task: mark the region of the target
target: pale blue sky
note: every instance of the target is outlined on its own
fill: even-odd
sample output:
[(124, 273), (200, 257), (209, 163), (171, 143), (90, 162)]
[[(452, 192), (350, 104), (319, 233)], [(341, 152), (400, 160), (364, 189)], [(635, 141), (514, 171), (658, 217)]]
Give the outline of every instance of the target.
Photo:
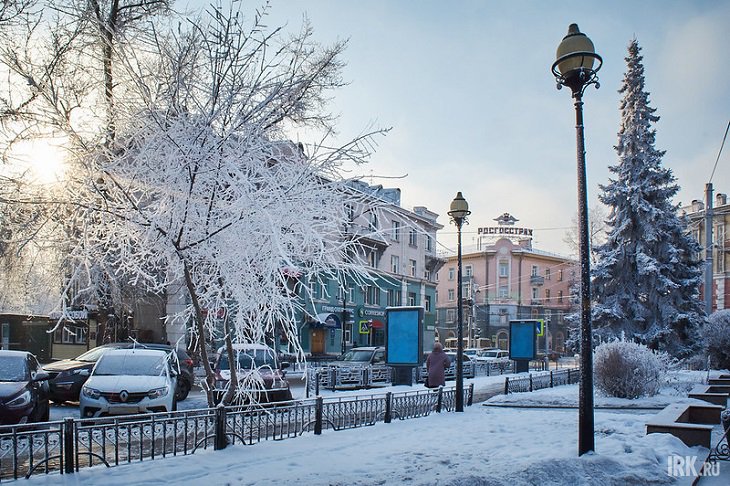
[[(643, 50), (647, 90), (661, 120), (657, 123), (657, 149), (666, 150), (664, 165), (672, 169), (682, 189), (676, 202), (688, 203), (693, 199), (702, 199), (730, 116), (730, 1), (676, 1), (672, 0), (622, 1), (419, 1), (273, 0), (269, 26), (285, 23), (295, 30), (306, 12), (321, 42), (349, 39), (344, 76), (351, 84), (335, 94), (331, 110), (341, 114), (341, 138), (356, 136), (371, 123), (394, 129), (381, 142), (364, 175), (408, 176), (400, 181), (374, 178), (372, 182), (402, 189), (403, 207), (422, 205), (441, 215), (439, 221), (446, 226), (438, 240), (450, 248), (456, 243), (446, 212), (457, 191), (462, 191), (472, 211), (463, 242), (469, 245), (478, 227), (495, 224), (492, 219), (507, 211), (519, 219), (519, 226), (535, 228), (534, 247), (547, 251), (566, 252), (563, 236), (577, 210), (576, 155), (573, 104), (568, 90), (557, 91), (550, 70), (557, 46), (573, 21), (592, 39), (603, 60), (599, 90), (589, 87), (584, 97), (589, 202), (595, 204), (599, 184), (608, 182), (608, 166), (617, 163), (613, 147), (619, 127), (619, 90), (625, 68), (626, 46), (635, 36)], [(730, 192), (730, 148), (726, 146), (713, 179), (716, 192)]]

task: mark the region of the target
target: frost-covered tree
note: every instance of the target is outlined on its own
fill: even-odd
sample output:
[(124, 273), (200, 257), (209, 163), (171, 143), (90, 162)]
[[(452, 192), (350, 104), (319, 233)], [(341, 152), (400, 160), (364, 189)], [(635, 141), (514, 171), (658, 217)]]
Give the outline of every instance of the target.
[(710, 315), (707, 323), (702, 330), (702, 334), (705, 348), (710, 359), (710, 365), (715, 369), (730, 369), (730, 309), (724, 309), (716, 312)]
[(609, 168), (615, 176), (607, 185), (601, 186), (600, 200), (611, 209), (608, 221), (609, 230), (606, 243), (597, 248), (598, 262), (593, 269), (594, 298), (593, 311), (594, 324), (599, 334), (605, 337), (625, 335), (654, 349), (664, 350), (676, 357), (684, 357), (694, 352), (699, 344), (699, 329), (705, 317), (699, 295), (702, 267), (693, 257), (700, 249), (697, 242), (689, 235), (671, 199), (679, 189), (670, 170), (662, 167), (661, 162), (664, 152), (656, 149), (654, 124), (659, 120), (649, 102), (649, 93), (645, 90), (644, 69), (638, 43), (634, 39), (628, 47), (627, 68), (620, 92), (624, 95), (620, 105), (621, 122), (616, 149), (619, 164)]
[[(186, 323), (206, 369), (206, 389), (215, 381), (206, 354), (211, 339), (224, 339), (230, 356), (233, 342), (268, 342), (274, 334), (284, 333), (298, 347), (296, 318), (311, 302), (310, 287), (299, 282), (301, 277), (366, 285), (371, 278), (365, 265), (366, 240), (373, 235), (366, 225), (353, 232), (352, 221), (385, 211), (385, 202), (354, 187), (341, 171), (345, 163), (363, 163), (369, 158), (378, 130), (364, 134), (343, 145), (330, 143), (335, 121), (326, 108), (331, 91), (341, 86), (342, 56), (346, 42), (325, 46), (313, 41), (311, 27), (306, 21), (300, 31), (290, 34), (264, 26), (268, 6), (250, 15), (235, 1), (230, 7), (211, 6), (203, 19), (171, 17), (169, 24), (151, 23), (148, 36), (123, 37), (111, 46), (114, 72), (113, 92), (106, 89), (104, 69), (85, 93), (97, 93), (66, 100), (47, 83), (36, 83), (43, 97), (31, 97), (55, 114), (54, 128), (67, 132), (71, 144), (68, 175), (61, 194), (43, 202), (65, 210), (63, 224), (69, 237), (67, 294), (96, 294), (112, 280), (185, 303), (184, 309), (166, 320)], [(319, 143), (295, 143), (298, 128), (322, 132)], [(64, 105), (90, 116), (63, 120)], [(238, 381), (234, 370), (226, 403), (234, 397)], [(257, 374), (245, 374), (243, 380), (261, 380)]]

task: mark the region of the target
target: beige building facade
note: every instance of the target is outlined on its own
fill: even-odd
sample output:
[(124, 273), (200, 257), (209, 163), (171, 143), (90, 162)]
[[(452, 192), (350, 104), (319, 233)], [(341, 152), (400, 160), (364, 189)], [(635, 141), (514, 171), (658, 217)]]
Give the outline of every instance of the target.
[[(565, 318), (573, 310), (571, 289), (578, 285), (578, 263), (567, 257), (532, 249), (531, 230), (516, 228), (504, 231), (497, 228), (489, 233), (496, 236), (491, 239), (480, 240), (478, 247), (463, 249), (462, 261), (463, 333), (466, 347), (482, 347), (491, 346), (508, 349), (510, 320), (531, 319), (544, 319), (547, 330), (546, 336), (538, 337), (538, 349), (548, 349), (564, 352), (568, 333), (568, 324)], [(458, 272), (456, 255), (448, 255), (446, 264), (437, 272), (437, 292), (436, 296), (437, 322), (436, 339), (446, 344), (452, 343), (457, 335), (457, 306)]]

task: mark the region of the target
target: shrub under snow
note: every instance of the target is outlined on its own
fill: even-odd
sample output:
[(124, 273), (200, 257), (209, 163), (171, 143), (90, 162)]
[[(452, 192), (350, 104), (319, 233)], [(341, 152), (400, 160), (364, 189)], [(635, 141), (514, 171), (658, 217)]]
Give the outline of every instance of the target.
[(596, 387), (608, 396), (633, 399), (645, 396), (653, 396), (657, 394), (664, 380), (669, 364), (669, 358), (667, 354), (652, 351), (644, 345), (624, 340), (614, 340), (600, 345), (596, 348), (594, 358), (594, 374)]
[(702, 332), (705, 346), (710, 359), (711, 367), (715, 369), (730, 369), (730, 310), (726, 309), (711, 314)]

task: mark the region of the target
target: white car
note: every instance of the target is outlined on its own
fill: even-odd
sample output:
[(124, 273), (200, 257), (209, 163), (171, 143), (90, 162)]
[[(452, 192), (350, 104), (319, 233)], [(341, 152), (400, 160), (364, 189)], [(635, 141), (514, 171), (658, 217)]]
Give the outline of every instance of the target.
[(484, 349), (479, 351), (474, 359), (481, 362), (498, 362), (502, 361), (506, 362), (509, 358), (509, 354), (507, 350), (493, 349)]
[(81, 391), (79, 408), (81, 418), (154, 412), (167, 412), (176, 410), (177, 406), (175, 395), (177, 377), (171, 365), (168, 353), (162, 350), (138, 349), (119, 349), (106, 351), (97, 362)]

